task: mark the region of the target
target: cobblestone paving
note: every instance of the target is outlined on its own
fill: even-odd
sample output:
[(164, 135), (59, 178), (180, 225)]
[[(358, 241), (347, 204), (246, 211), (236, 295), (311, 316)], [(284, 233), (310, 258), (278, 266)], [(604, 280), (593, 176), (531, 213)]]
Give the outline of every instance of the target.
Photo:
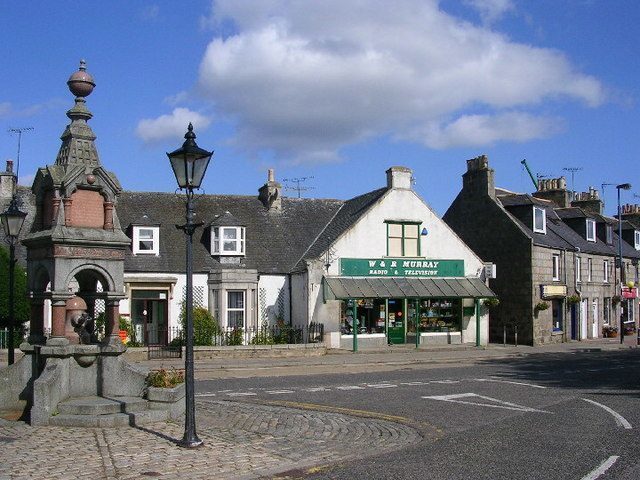
[(175, 479), (182, 478), (197, 479), (256, 478), (289, 470), (342, 461), (350, 458), (350, 452), (366, 451), (370, 454), (397, 449), (420, 440), (419, 432), (407, 426), (379, 419), (354, 417), (342, 414), (303, 410), (281, 407), (223, 401), (197, 401), (197, 434), (205, 445), (196, 449), (182, 449), (174, 443), (183, 436), (183, 426), (176, 423), (160, 423), (144, 428), (107, 428), (32, 427), (23, 423), (0, 420), (0, 480), (41, 478), (52, 479), (129, 479), (152, 478)]

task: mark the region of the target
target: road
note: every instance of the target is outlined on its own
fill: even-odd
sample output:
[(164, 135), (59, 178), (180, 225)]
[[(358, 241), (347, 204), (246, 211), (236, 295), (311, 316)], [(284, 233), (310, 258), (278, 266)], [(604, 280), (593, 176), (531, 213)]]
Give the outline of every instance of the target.
[(408, 448), (386, 453), (365, 450), (353, 452), (353, 460), (309, 470), (291, 471), (276, 478), (345, 479), (363, 478), (382, 479), (636, 479), (640, 478), (640, 353), (638, 349), (534, 354), (521, 359), (487, 360), (479, 364), (437, 365), (394, 371), (250, 378), (197, 381), (196, 398), (263, 403), (365, 416), (404, 423), (418, 430), (423, 439)]

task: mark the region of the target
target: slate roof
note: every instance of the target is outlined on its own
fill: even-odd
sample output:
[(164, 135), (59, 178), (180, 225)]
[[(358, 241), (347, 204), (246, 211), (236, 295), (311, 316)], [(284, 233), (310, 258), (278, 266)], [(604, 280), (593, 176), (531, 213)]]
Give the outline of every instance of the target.
[(304, 270), (304, 259), (310, 259), (317, 258), (328, 249), (331, 244), (336, 240), (348, 229), (373, 205), (389, 190), (386, 188), (381, 188), (353, 198), (345, 202), (336, 214), (317, 237), (313, 243), (301, 258), (295, 268), (295, 270)]
[[(589, 242), (569, 226), (564, 220), (569, 220), (581, 218), (591, 218), (611, 224), (608, 217), (585, 211), (578, 207), (559, 208), (551, 201), (536, 198), (528, 194), (518, 194), (508, 193), (496, 197), (511, 217), (529, 237), (533, 240), (534, 244), (553, 248), (574, 250), (578, 247), (581, 252), (611, 256), (617, 255), (618, 249), (618, 237), (615, 231), (613, 235), (613, 245), (608, 245), (596, 236), (596, 242)], [(547, 221), (546, 226), (546, 234), (534, 232), (531, 225), (518, 218), (518, 208), (528, 205), (535, 205), (545, 209)], [(640, 258), (640, 253), (626, 242), (622, 242), (623, 257), (634, 258)]]
[[(221, 195), (196, 195), (194, 202), (196, 215), (195, 222), (205, 222), (204, 228), (199, 228), (194, 236), (194, 272), (205, 272), (230, 267), (221, 264), (210, 253), (210, 229), (206, 228), (219, 216), (228, 212), (240, 222), (240, 226), (246, 226), (246, 256), (242, 258), (242, 266), (263, 273), (277, 274), (290, 272), (312, 243), (345, 203), (343, 200), (282, 198), (282, 211), (267, 211), (257, 196)], [(121, 225), (125, 229), (145, 214), (156, 220), (160, 220), (160, 256), (144, 255), (133, 255), (130, 249), (125, 256), (125, 272), (185, 272), (185, 234), (174, 226), (185, 224), (185, 197), (179, 194), (151, 192), (133, 192), (125, 191), (119, 197), (116, 209)], [(131, 237), (130, 227), (126, 233)]]

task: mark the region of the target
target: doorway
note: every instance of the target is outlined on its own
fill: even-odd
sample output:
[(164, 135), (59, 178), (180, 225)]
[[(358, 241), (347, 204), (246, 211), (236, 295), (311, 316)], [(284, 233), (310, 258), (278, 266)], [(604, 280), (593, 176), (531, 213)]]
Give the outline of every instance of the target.
[(389, 344), (404, 344), (405, 342), (406, 329), (405, 300), (396, 298), (396, 299), (388, 299), (388, 340)]
[(142, 343), (144, 345), (168, 345), (168, 308), (167, 292), (163, 291), (143, 290), (135, 290), (132, 292), (131, 309), (131, 315), (134, 337), (134, 341)]
[(580, 315), (580, 340), (586, 339), (588, 332), (588, 299), (584, 298), (581, 302)]
[(593, 318), (592, 327), (592, 338), (598, 338), (599, 334), (598, 335), (599, 329), (598, 311), (599, 303), (597, 298), (592, 300), (592, 320)]

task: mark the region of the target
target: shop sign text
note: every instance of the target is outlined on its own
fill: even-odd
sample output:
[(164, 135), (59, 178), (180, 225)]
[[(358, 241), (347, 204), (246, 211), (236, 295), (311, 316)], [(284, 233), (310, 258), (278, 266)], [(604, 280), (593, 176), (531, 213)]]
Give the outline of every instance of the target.
[(418, 277), (464, 277), (464, 260), (458, 260), (412, 259), (392, 258), (376, 259), (363, 259), (341, 258), (341, 275), (350, 276), (395, 276)]

